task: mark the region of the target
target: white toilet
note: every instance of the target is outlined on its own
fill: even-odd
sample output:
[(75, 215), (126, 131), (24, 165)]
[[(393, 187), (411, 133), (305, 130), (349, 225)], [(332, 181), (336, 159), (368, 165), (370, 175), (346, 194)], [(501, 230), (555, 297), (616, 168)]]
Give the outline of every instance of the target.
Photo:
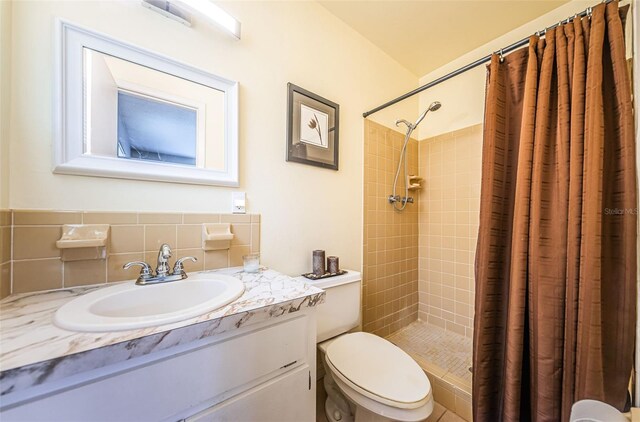
[(361, 275), (353, 270), (344, 275), (315, 281), (300, 279), (326, 291), (325, 303), (318, 307), (317, 340), (326, 372), (324, 383), (328, 396), (325, 407), (328, 422), (388, 421), (393, 420), (409, 422), (423, 421), (433, 412), (433, 399), (430, 382), (422, 369), (409, 355), (388, 341), (372, 334), (361, 332), (344, 334), (359, 325), (361, 285)]

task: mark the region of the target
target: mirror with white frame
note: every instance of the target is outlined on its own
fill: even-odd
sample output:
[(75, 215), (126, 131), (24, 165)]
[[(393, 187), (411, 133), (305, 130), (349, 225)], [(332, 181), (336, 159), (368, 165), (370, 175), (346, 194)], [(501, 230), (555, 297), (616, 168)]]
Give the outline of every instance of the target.
[(60, 54), (57, 129), (54, 173), (229, 186), (238, 186), (238, 132), (237, 127), (238, 83), (226, 79), (63, 21), (59, 21)]

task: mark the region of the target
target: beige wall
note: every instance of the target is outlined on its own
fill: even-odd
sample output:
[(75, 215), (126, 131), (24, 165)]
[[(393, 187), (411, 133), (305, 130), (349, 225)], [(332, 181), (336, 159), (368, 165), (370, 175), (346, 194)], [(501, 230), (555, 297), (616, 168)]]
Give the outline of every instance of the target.
[[(427, 90), (420, 94), (420, 110), (424, 109), (432, 102), (436, 100), (442, 102), (443, 106), (429, 121), (420, 126), (419, 139), (430, 138), (434, 136), (478, 124), (483, 123), (486, 68), (484, 64), (455, 77)], [(442, 67), (420, 78), (420, 86), (434, 80), (512, 43), (520, 40), (538, 31), (587, 8), (597, 2), (590, 0), (574, 0), (557, 8), (498, 38), (462, 56)]]
[(463, 335), (472, 336), (475, 292), (474, 266), (479, 218), (479, 206), (481, 173), (482, 125), (475, 125), (470, 127), (447, 133), (419, 142), (419, 167), (426, 180), (426, 186), (419, 199), (419, 319)]
[[(403, 134), (371, 121), (367, 120), (365, 124), (364, 194), (365, 200), (364, 208), (363, 307), (363, 330), (379, 335), (385, 336), (407, 325), (418, 318), (418, 205), (419, 191), (410, 191), (409, 195), (415, 198), (415, 204), (407, 204), (404, 211), (395, 211), (386, 199), (392, 192), (392, 186), (404, 138)], [(407, 147), (409, 175), (417, 175), (418, 165), (418, 142), (411, 138)], [(398, 184), (397, 195), (404, 196), (405, 183), (402, 171)]]
[[(247, 192), (249, 211), (263, 215), (262, 258), (264, 263), (286, 273), (295, 274), (309, 269), (312, 249), (324, 249), (330, 254), (340, 256), (343, 267), (360, 269), (362, 244), (363, 128), (362, 112), (417, 86), (417, 78), (320, 6), (313, 2), (221, 2), (222, 6), (242, 22), (242, 40), (238, 41), (199, 21), (191, 29), (143, 8), (138, 1), (83, 2), (20, 1), (13, 4), (12, 98), (10, 208), (25, 209), (209, 212), (229, 212), (231, 189), (211, 187), (60, 175), (51, 174), (51, 107), (54, 17), (60, 17), (240, 82), (240, 189)], [(340, 104), (340, 172), (285, 162), (286, 82), (292, 82)], [(397, 116), (416, 116), (417, 103), (416, 99), (376, 114), (375, 119), (389, 127)]]
[(11, 96), (10, 93), (10, 86), (11, 80), (10, 76), (11, 52), (11, 24), (12, 2), (0, 1), (0, 209), (8, 208), (9, 204), (9, 135), (10, 105)]

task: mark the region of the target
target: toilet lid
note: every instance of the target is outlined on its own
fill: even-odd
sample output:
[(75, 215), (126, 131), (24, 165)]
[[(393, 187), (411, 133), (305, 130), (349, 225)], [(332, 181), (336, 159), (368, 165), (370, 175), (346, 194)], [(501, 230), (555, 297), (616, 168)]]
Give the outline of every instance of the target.
[(426, 375), (417, 363), (405, 352), (385, 339), (369, 333), (360, 332), (343, 335), (339, 337), (328, 346), (326, 356), (332, 366), (342, 374), (346, 379), (360, 388), (384, 399), (399, 403), (414, 403), (425, 399), (430, 392), (431, 388), (430, 383)]

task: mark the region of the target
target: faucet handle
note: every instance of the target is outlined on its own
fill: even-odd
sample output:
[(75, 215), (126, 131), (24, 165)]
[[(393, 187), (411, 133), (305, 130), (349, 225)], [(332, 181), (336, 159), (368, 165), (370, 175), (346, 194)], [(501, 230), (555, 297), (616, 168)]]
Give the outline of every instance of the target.
[(197, 262), (197, 258), (192, 256), (187, 256), (177, 259), (176, 261), (173, 268), (173, 274), (180, 274), (184, 272), (183, 263), (184, 261), (189, 260), (193, 262)]
[(150, 266), (150, 265), (145, 262), (139, 261), (132, 261), (134, 262), (130, 262), (123, 265), (123, 269), (128, 269), (133, 266), (140, 266), (141, 268), (140, 275), (139, 279), (144, 279), (151, 278), (152, 274), (152, 270)]

